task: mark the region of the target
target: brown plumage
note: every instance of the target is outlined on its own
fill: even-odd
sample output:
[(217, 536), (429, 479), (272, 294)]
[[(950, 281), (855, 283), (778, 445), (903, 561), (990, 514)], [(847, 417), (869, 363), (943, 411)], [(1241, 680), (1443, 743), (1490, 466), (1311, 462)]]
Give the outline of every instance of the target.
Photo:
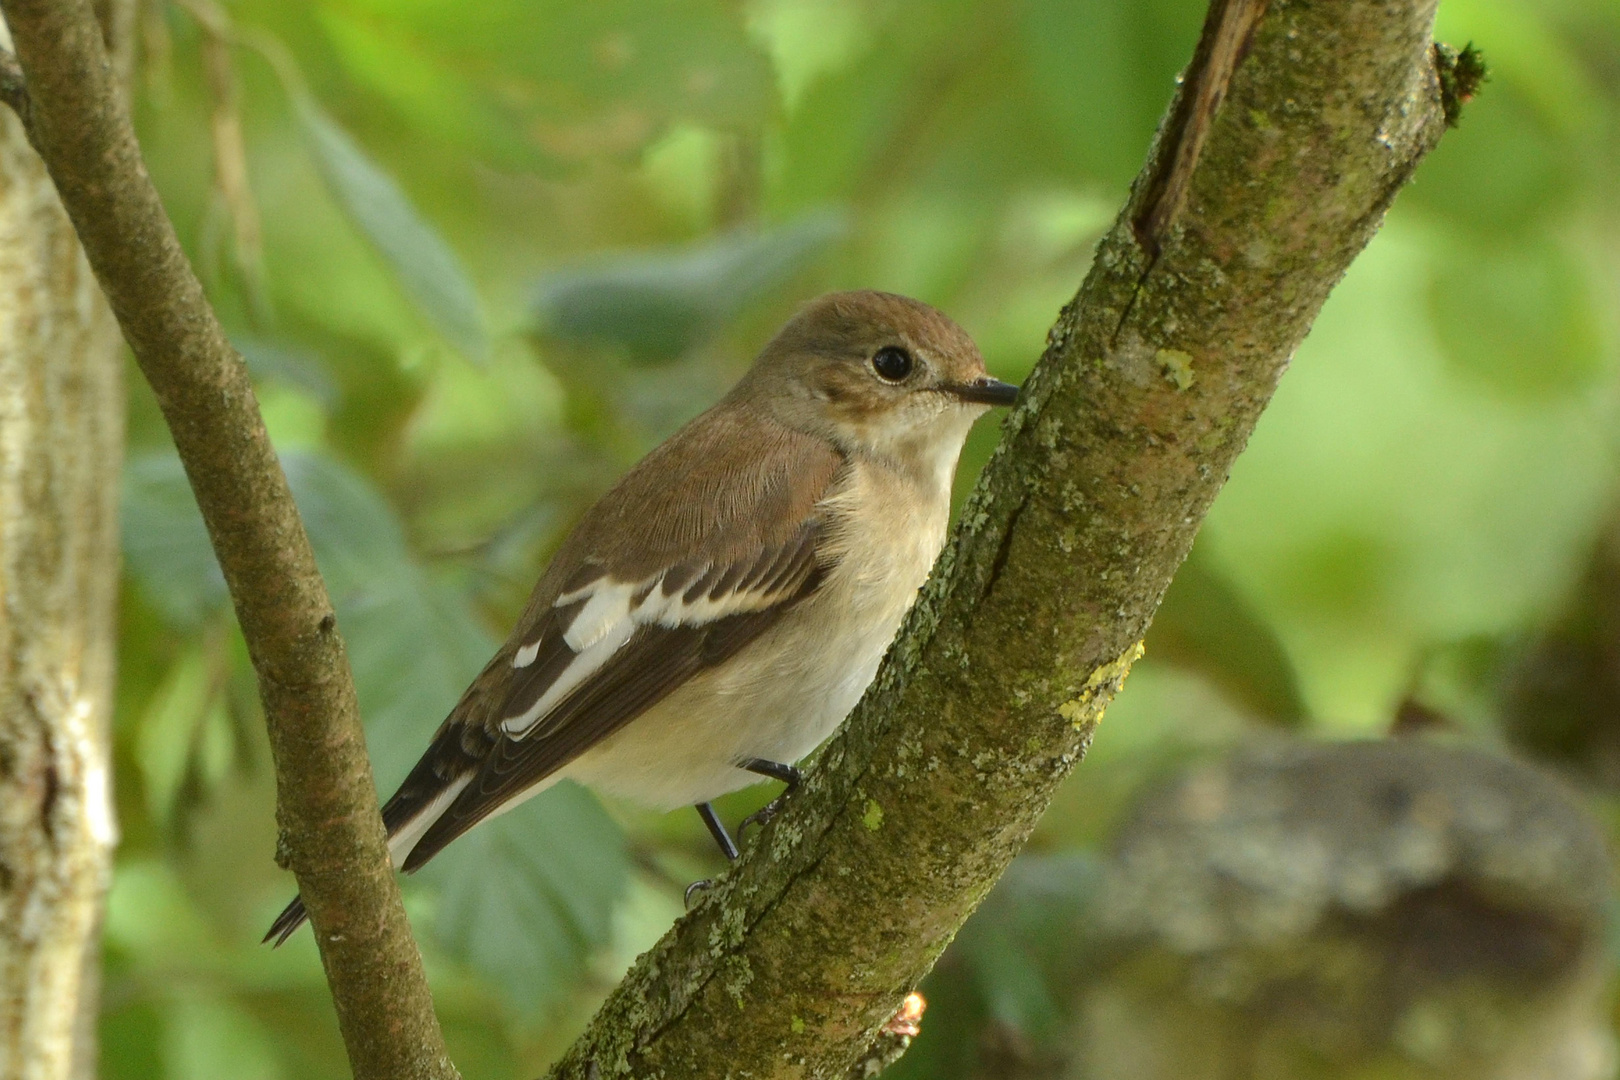
[[(943, 542), (952, 470), (969, 427), (988, 405), (1009, 402), (1014, 388), (988, 378), (973, 341), (946, 317), (919, 302), (881, 292), (831, 294), (808, 305), (769, 344), (731, 393), (644, 458), (583, 516), (543, 574), (512, 633), (435, 733), (425, 754), (382, 810), (396, 864), (411, 872), (483, 818), (510, 808), (563, 776), (654, 805), (698, 804), (759, 779), (743, 762), (791, 763), (819, 744), (855, 702)], [(266, 935), (283, 941), (305, 917), (296, 899)]]

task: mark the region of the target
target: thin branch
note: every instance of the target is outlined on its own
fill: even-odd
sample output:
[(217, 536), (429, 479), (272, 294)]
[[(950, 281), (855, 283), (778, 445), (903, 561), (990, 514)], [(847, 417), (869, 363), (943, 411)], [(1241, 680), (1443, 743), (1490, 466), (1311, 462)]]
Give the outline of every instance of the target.
[(1429, 37), (1436, 0), (1271, 0), (1262, 16), (1253, 0), (1217, 0), (1200, 55), (1209, 58), (1185, 83), (1150, 157), (1179, 178), (1159, 185), (1157, 164), (1143, 173), (1076, 298), (1063, 312), (954, 537), (865, 700), (811, 768), (809, 780), (727, 876), (634, 967), (553, 1076), (844, 1077), (1022, 846), (1057, 787), (1083, 755), (1168, 584), (1287, 364), (1333, 285), (1375, 232), (1390, 201), (1446, 127)]
[(346, 654), (302, 524), (263, 425), (245, 367), (227, 341), (182, 250), (145, 168), (121, 95), (116, 93), (100, 31), (88, 0), (1, 0), (26, 83), (8, 80), (14, 94), (24, 85), (32, 136), (128, 342), (166, 417), (208, 528), (259, 678), (277, 774), (281, 858), (296, 874), (315, 928), (354, 1072), (362, 1080), (453, 1077), (386, 850)]

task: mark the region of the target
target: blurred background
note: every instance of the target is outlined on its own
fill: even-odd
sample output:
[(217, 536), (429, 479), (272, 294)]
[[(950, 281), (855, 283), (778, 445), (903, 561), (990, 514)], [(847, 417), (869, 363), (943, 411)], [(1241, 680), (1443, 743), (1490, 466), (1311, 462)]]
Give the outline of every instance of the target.
[[(1484, 49), (1492, 76), (1327, 304), (1169, 595), (1132, 678), (1029, 848), (923, 987), (933, 1005), (898, 1077), (1597, 1079), (1616, 1073), (1612, 845), (1620, 824), (1620, 301), (1620, 6), (1612, 0), (1442, 0), (1438, 38)], [(659, 0), (145, 0), (138, 35), (137, 119), (153, 177), (259, 389), (349, 642), (379, 784), (389, 791), (514, 619), (549, 553), (578, 514), (628, 465), (722, 393), (796, 304), (828, 288), (873, 287), (915, 295), (948, 311), (977, 338), (996, 376), (1023, 379), (1120, 203), (1201, 28), (1204, 0)], [(121, 846), (107, 922), (102, 1052), (107, 1077), (264, 1080), (348, 1075), (311, 935), (272, 952), (257, 942), (294, 885), (274, 864), (273, 782), (251, 673), (199, 520), (151, 396), (132, 367), (116, 747)], [(572, 1039), (620, 972), (680, 914), (682, 887), (721, 868), (695, 814), (653, 815), (564, 786), (473, 832), (404, 886), (455, 1060), (469, 1080), (533, 1077)], [(988, 420), (970, 442), (957, 489), (964, 494), (997, 438)], [(773, 785), (725, 801), (732, 822), (774, 793)]]

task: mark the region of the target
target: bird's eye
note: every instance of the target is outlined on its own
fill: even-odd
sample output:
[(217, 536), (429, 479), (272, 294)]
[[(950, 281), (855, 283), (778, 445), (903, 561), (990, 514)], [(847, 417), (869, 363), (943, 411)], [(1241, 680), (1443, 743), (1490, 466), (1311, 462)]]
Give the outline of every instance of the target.
[(888, 346), (877, 350), (871, 361), (872, 368), (878, 376), (887, 382), (898, 383), (910, 375), (914, 367), (913, 356), (902, 347)]

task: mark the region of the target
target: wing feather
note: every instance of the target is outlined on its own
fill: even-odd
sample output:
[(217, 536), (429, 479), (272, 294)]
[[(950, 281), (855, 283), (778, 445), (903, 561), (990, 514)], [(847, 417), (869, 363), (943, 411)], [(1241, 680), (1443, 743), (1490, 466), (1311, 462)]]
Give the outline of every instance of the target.
[[(762, 594), (732, 592), (721, 598), (734, 600), (729, 613), (711, 617), (708, 608), (717, 602), (691, 606), (704, 609), (700, 620), (638, 622), (619, 647), (600, 659), (589, 675), (580, 679), (547, 710), (516, 733), (505, 725), (471, 780), (414, 846), (402, 869), (412, 871), (474, 825), (640, 715), (700, 671), (725, 661), (773, 625), (794, 605), (813, 593), (824, 573), (814, 558), (818, 530), (808, 527), (801, 531), (799, 555), (789, 565), (793, 572), (780, 574), (767, 583), (773, 587), (764, 604)], [(575, 663), (585, 662), (601, 642), (576, 658)]]

